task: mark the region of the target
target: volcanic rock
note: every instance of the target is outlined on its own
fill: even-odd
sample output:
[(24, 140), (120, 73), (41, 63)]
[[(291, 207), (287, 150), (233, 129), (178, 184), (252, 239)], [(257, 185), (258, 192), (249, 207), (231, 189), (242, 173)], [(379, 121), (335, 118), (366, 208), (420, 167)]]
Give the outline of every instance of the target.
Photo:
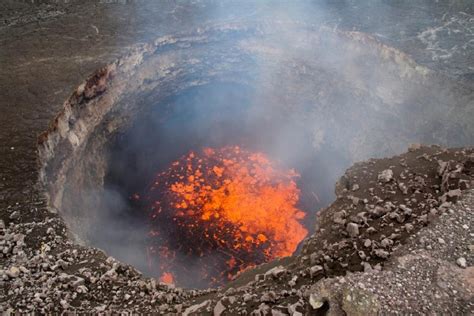
[(410, 144), (408, 148), (409, 153), (410, 152), (418, 150), (422, 147), (422, 145), (418, 143), (413, 143), (415, 144)]
[(342, 211), (336, 212), (334, 213), (333, 218), (334, 223), (342, 225), (344, 225), (346, 221), (345, 219), (346, 215), (346, 212), (344, 210), (340, 210)]
[(348, 223), (346, 227), (346, 230), (350, 237), (357, 237), (359, 234), (359, 225), (355, 223)]
[(278, 266), (271, 269), (264, 274), (264, 277), (267, 278), (269, 277), (278, 278), (286, 272), (286, 269), (282, 266)]
[(311, 293), (309, 297), (309, 302), (311, 306), (314, 310), (316, 310), (322, 307), (325, 302), (324, 299), (323, 299), (315, 294), (316, 293)]
[(378, 176), (378, 180), (384, 183), (390, 182), (393, 178), (393, 171), (390, 169), (385, 169), (387, 170), (383, 170)]
[(223, 313), (226, 309), (227, 308), (223, 305), (221, 300), (219, 300), (213, 310), (213, 315), (215, 316), (219, 316), (223, 314)]
[(382, 247), (387, 248), (391, 246), (392, 244), (393, 246), (393, 240), (386, 238), (385, 238), (380, 242), (382, 243), (380, 243)]
[(388, 258), (389, 254), (390, 253), (386, 251), (381, 249), (375, 249), (374, 252), (375, 255), (380, 258), (384, 259)]
[(12, 278), (17, 278), (20, 274), (20, 269), (14, 266), (11, 267), (11, 268), (6, 271), (6, 275), (7, 275)]
[(286, 313), (285, 313), (277, 309), (272, 309), (271, 311), (271, 315), (274, 316), (285, 316), (288, 314)]
[(183, 313), (183, 316), (191, 315), (198, 312), (203, 313), (205, 308), (209, 305), (211, 301), (210, 300), (206, 300), (206, 301), (201, 302), (203, 303), (193, 305), (185, 309)]
[(290, 315), (291, 316), (303, 316), (303, 314), (298, 310), (302, 305), (299, 301), (295, 303), (288, 306), (288, 312)]
[(461, 257), (457, 259), (456, 262), (458, 265), (459, 266), (462, 268), (466, 268), (467, 267), (467, 263), (465, 258)]

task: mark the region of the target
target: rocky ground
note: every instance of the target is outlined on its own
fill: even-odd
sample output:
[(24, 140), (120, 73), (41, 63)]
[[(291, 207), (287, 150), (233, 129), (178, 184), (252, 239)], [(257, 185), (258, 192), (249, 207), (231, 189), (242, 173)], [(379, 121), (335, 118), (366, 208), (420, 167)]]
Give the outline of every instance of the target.
[(244, 273), (225, 288), (195, 291), (176, 288), (144, 277), (133, 268), (117, 261), (96, 249), (81, 247), (70, 242), (64, 230), (56, 229), (63, 226), (55, 216), (36, 222), (19, 222), (19, 207), (8, 208), (9, 217), (1, 222), (2, 299), (0, 305), (3, 312), (52, 311), (98, 312), (103, 311), (158, 312), (164, 314), (264, 315), (343, 314), (359, 315), (405, 313), (471, 314), (474, 310), (474, 221), (472, 215), (474, 208), (474, 148), (450, 149), (412, 145), (407, 153), (391, 158), (371, 160), (356, 164), (348, 170), (336, 185), (337, 200), (319, 213), (315, 234), (305, 241), (300, 255), (267, 264)]
[(226, 311), (230, 314), (282, 315), (321, 314), (326, 313), (336, 315), (343, 314), (358, 315), (408, 313), (470, 314), (474, 311), (473, 288), (472, 250), (474, 241), (472, 212), (473, 190), (473, 149), (446, 150), (438, 147), (420, 147), (415, 145), (405, 154), (388, 159), (372, 160), (354, 165), (340, 180), (336, 189), (338, 199), (330, 206), (319, 213), (317, 232), (304, 243), (302, 254), (288, 262), (277, 263), (261, 268), (261, 272), (247, 282), (237, 282), (224, 292), (219, 292), (215, 298), (193, 306), (198, 310)]

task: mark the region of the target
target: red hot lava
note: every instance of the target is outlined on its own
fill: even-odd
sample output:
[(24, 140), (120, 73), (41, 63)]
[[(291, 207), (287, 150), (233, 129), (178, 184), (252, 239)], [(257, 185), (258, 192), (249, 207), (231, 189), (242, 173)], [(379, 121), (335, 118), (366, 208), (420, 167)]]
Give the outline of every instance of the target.
[(234, 277), (240, 272), (248, 268), (277, 258), (291, 255), (301, 240), (308, 234), (300, 221), (306, 214), (296, 207), (300, 192), (294, 179), (299, 175), (293, 170), (285, 170), (268, 159), (263, 153), (253, 152), (235, 146), (215, 149), (205, 148), (199, 152), (192, 152), (171, 164), (168, 170), (158, 174), (148, 194), (150, 222), (149, 243), (147, 251), (150, 266), (162, 277), (160, 281), (188, 286), (201, 286), (218, 285)]

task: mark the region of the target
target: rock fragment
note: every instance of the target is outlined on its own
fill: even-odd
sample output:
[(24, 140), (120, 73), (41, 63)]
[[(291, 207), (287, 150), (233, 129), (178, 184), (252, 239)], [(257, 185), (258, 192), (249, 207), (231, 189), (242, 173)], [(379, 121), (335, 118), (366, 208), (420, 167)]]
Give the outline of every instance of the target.
[(344, 210), (340, 210), (342, 211), (335, 212), (333, 216), (333, 222), (337, 224), (344, 225), (346, 222), (345, 218), (346, 216), (346, 212)]
[(375, 249), (374, 252), (375, 255), (380, 258), (384, 259), (388, 258), (389, 254), (389, 252), (382, 249)]
[(311, 293), (309, 297), (309, 302), (312, 309), (316, 310), (321, 308), (324, 304), (324, 299), (319, 296), (315, 293)]
[(20, 274), (20, 269), (15, 266), (13, 266), (8, 270), (7, 269), (6, 273), (9, 277), (13, 278), (17, 278)]
[(223, 304), (221, 300), (219, 300), (213, 310), (213, 314), (214, 316), (218, 316), (222, 315), (226, 308)]
[(461, 257), (457, 259), (456, 262), (458, 266), (462, 268), (466, 268), (467, 266), (467, 262), (465, 258), (463, 257)]
[(378, 180), (384, 183), (386, 183), (390, 182), (393, 178), (393, 171), (391, 169), (387, 169), (378, 174)]
[(351, 222), (352, 223), (348, 223), (346, 227), (346, 230), (349, 235), (349, 236), (353, 238), (358, 236), (359, 234), (359, 225), (355, 223)]
[(186, 316), (191, 315), (194, 313), (198, 313), (198, 312), (202, 313), (202, 310), (210, 304), (210, 300), (207, 300), (199, 304), (195, 304), (185, 309), (184, 313), (183, 311), (183, 316)]
[(313, 277), (320, 273), (324, 270), (322, 266), (320, 265), (315, 265), (310, 268), (310, 276)]
[(264, 274), (264, 278), (267, 279), (270, 277), (274, 278), (278, 278), (286, 272), (286, 270), (283, 266), (279, 265), (281, 266), (277, 266), (269, 270)]

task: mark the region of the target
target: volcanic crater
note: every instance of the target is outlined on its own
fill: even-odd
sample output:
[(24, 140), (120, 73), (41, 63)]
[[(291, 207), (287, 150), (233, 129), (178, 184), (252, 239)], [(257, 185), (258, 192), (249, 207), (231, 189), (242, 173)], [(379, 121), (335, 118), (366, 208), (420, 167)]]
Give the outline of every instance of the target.
[(206, 287), (224, 284), (247, 268), (297, 252), (301, 241), (314, 231), (315, 213), (335, 199), (333, 191), (336, 181), (351, 163), (371, 157), (379, 157), (400, 152), (413, 142), (434, 143), (453, 146), (467, 144), (474, 130), (469, 120), (474, 114), (467, 101), (471, 92), (448, 78), (416, 64), (409, 57), (363, 33), (336, 31), (328, 28), (274, 21), (252, 25), (225, 24), (160, 38), (149, 44), (138, 46), (125, 57), (97, 71), (73, 93), (47, 131), (40, 136), (39, 145), (42, 182), (47, 190), (50, 208), (60, 213), (77, 243), (98, 247), (149, 275), (187, 287)]

